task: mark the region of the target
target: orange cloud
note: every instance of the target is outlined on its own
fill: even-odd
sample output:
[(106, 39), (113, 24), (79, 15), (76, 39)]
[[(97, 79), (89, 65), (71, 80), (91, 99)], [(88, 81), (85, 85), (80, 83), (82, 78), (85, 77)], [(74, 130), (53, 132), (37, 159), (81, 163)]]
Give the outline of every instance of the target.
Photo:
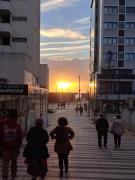
[(73, 31), (69, 29), (62, 29), (58, 28), (55, 28), (51, 29), (47, 29), (45, 30), (41, 29), (40, 31), (40, 35), (43, 36), (51, 38), (64, 38), (73, 39), (77, 39), (81, 40), (86, 39), (86, 37), (80, 33), (75, 31)]

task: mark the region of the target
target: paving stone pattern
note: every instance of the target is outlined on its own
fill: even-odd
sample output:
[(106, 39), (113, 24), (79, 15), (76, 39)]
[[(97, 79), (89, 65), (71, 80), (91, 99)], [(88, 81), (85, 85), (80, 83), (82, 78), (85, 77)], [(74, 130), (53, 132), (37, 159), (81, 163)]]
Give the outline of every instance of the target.
[[(74, 129), (75, 133), (75, 137), (72, 141), (73, 146), (74, 150), (71, 153), (69, 159), (69, 173), (62, 178), (59, 177), (59, 173), (57, 157), (53, 150), (54, 145), (54, 141), (50, 140), (48, 145), (50, 154), (50, 157), (48, 161), (48, 168), (49, 170), (46, 179), (49, 180), (69, 179), (72, 180), (108, 180), (135, 180), (135, 137), (128, 134), (125, 134), (122, 138), (122, 147), (118, 150), (114, 150), (113, 139), (112, 134), (109, 134), (108, 139), (108, 146), (107, 150), (103, 148), (102, 150), (97, 147), (97, 136), (94, 125), (90, 120), (85, 114), (81, 116), (76, 116), (73, 109), (68, 109), (66, 110), (60, 110), (55, 113), (49, 115), (49, 122), (50, 126), (48, 128), (48, 132), (54, 128), (57, 124), (57, 118), (61, 116), (66, 116), (69, 121), (69, 125)], [(27, 175), (26, 170), (26, 165), (24, 164), (24, 160), (20, 154), (18, 161), (18, 175), (17, 180), (28, 180), (31, 178)], [(0, 161), (0, 178), (1, 176), (1, 159)], [(21, 152), (22, 153), (24, 147), (22, 147)]]

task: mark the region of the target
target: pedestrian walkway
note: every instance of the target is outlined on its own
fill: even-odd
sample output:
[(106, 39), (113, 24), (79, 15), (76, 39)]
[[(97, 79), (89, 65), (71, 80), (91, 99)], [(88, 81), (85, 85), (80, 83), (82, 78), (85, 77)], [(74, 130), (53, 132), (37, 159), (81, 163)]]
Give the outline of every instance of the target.
[[(99, 149), (97, 146), (97, 138), (96, 131), (94, 126), (86, 115), (76, 116), (73, 109), (64, 109), (55, 113), (49, 114), (49, 122), (50, 126), (48, 128), (48, 132), (54, 128), (57, 124), (57, 118), (61, 116), (65, 116), (69, 119), (69, 124), (75, 132), (75, 137), (72, 141), (74, 151), (72, 151), (70, 155), (69, 168), (69, 175), (62, 178), (59, 177), (59, 172), (57, 158), (56, 154), (53, 152), (54, 142), (50, 138), (49, 147), (50, 157), (48, 161), (48, 166), (49, 171), (46, 179), (49, 180), (70, 179), (71, 180), (129, 180), (135, 180), (135, 137), (127, 134), (122, 137), (123, 142), (122, 143), (121, 149), (117, 150), (114, 149), (113, 140), (112, 134), (109, 133), (108, 142), (108, 149)], [(18, 162), (18, 176), (17, 180), (26, 180), (30, 179), (26, 172), (26, 165), (23, 163), (24, 159), (20, 156)], [(0, 162), (0, 178), (1, 176), (1, 160)], [(22, 147), (21, 152), (22, 152)]]

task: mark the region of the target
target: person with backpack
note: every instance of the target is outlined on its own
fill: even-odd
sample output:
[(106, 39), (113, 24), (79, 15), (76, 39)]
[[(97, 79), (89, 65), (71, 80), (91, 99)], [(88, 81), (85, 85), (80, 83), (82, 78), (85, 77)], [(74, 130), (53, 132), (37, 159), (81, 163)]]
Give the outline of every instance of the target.
[(106, 150), (107, 146), (107, 137), (109, 126), (108, 120), (102, 115), (104, 114), (101, 114), (99, 119), (98, 119), (96, 123), (96, 127), (98, 139), (98, 147), (101, 148), (102, 148), (102, 136), (104, 139), (104, 146)]
[(7, 180), (8, 178), (8, 174), (9, 164), (11, 164), (11, 179), (13, 180), (16, 178), (17, 168), (17, 158), (19, 154), (20, 147), (22, 143), (22, 131), (20, 126), (17, 122), (17, 114), (14, 110), (10, 110), (9, 113), (7, 120), (1, 125), (1, 136), (2, 142), (1, 140), (2, 152), (2, 176), (3, 180)]
[(46, 175), (48, 170), (47, 167), (47, 158), (49, 157), (47, 145), (46, 147), (47, 142), (48, 144), (49, 138), (47, 131), (44, 129), (43, 128), (43, 119), (39, 118), (40, 119), (37, 119), (35, 123), (35, 127), (32, 127), (29, 131), (27, 137), (27, 143), (24, 149), (23, 154), (23, 155), (26, 159), (25, 158), (25, 162), (27, 165), (27, 172), (32, 176), (31, 180), (36, 180), (37, 177), (41, 177), (39, 178), (42, 180), (44, 179)]
[(65, 173), (68, 173), (68, 157), (71, 150), (73, 150), (72, 146), (70, 142), (71, 138), (72, 140), (74, 136), (74, 131), (69, 127), (67, 127), (68, 123), (67, 119), (64, 117), (60, 117), (58, 120), (58, 126), (51, 131), (50, 134), (51, 138), (56, 140), (54, 148), (54, 151), (57, 153), (59, 162), (60, 176), (61, 177), (63, 177), (63, 163), (65, 166)]

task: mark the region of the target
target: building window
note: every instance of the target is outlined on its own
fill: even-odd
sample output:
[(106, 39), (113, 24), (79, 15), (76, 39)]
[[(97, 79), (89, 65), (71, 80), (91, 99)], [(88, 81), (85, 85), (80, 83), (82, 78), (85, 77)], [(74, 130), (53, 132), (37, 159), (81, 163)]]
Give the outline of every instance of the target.
[(119, 30), (118, 35), (120, 36), (124, 36), (124, 30)]
[(125, 13), (125, 6), (119, 6), (119, 13)]
[(2, 36), (4, 37), (0, 37), (0, 45), (10, 45), (10, 36)]
[(119, 22), (119, 29), (124, 29), (125, 27), (125, 23), (123, 22)]
[(127, 7), (126, 9), (126, 13), (131, 14), (135, 14), (135, 7)]
[[(103, 57), (105, 61), (108, 60), (109, 60), (109, 56), (108, 52), (104, 52), (103, 55)], [(117, 60), (117, 53), (112, 52), (112, 60)]]
[(116, 6), (105, 6), (104, 9), (104, 13), (107, 14), (114, 14), (118, 13), (118, 7)]
[(121, 82), (123, 81), (119, 82), (119, 90), (120, 94), (132, 94), (132, 82), (127, 82), (125, 81)]
[(125, 26), (126, 26), (126, 29), (135, 29), (135, 22), (127, 22)]
[(14, 37), (12, 38), (12, 42), (27, 42), (27, 38)]
[(124, 53), (118, 53), (118, 59), (124, 59)]
[(125, 5), (125, 0), (119, 0), (119, 5)]
[(124, 61), (120, 60), (118, 62), (118, 67), (124, 67)]
[(117, 29), (118, 27), (118, 23), (116, 22), (104, 22), (104, 29)]
[(115, 37), (104, 37), (104, 44), (107, 45), (114, 45), (115, 44), (116, 46), (117, 42), (117, 38)]
[(126, 38), (126, 45), (135, 45), (135, 38)]
[(20, 21), (27, 22), (27, 17), (19, 16), (13, 16), (12, 19), (14, 21)]
[(135, 53), (125, 53), (125, 60), (135, 60)]
[(120, 52), (124, 52), (124, 45), (118, 45), (118, 51)]
[(118, 43), (123, 45), (124, 43), (124, 37), (118, 37)]
[(119, 14), (119, 21), (125, 21), (125, 14)]

